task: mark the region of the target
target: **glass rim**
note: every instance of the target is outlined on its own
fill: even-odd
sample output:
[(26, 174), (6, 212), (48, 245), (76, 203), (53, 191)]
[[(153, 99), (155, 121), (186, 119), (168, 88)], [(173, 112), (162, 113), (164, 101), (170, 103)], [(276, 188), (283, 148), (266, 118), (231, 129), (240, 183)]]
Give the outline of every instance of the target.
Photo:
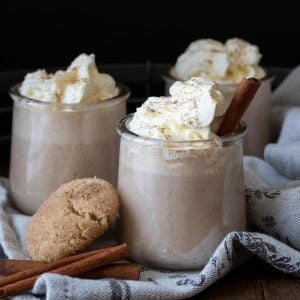
[(20, 89), (21, 83), (18, 83), (13, 86), (9, 88), (9, 93), (13, 100), (20, 103), (24, 103), (38, 105), (48, 107), (57, 106), (68, 109), (72, 109), (80, 107), (86, 107), (91, 108), (99, 105), (118, 100), (119, 98), (123, 98), (123, 96), (126, 100), (130, 95), (131, 92), (128, 86), (117, 82), (116, 85), (119, 89), (119, 93), (115, 96), (107, 99), (101, 100), (97, 100), (96, 102), (90, 103), (70, 103), (52, 102), (48, 102), (35, 99), (25, 96), (20, 93)]
[[(166, 81), (166, 80), (171, 81), (169, 80), (176, 81), (186, 81), (175, 77), (170, 74), (170, 72), (174, 67), (175, 66), (170, 66), (172, 67), (163, 70), (161, 74), (162, 78)], [(275, 75), (270, 71), (268, 67), (261, 66), (266, 73), (266, 75), (260, 79), (258, 79), (262, 81), (273, 80), (275, 77)], [(213, 81), (218, 85), (222, 85), (227, 86), (233, 85), (231, 86), (237, 86), (240, 84), (238, 83), (227, 83), (217, 82)]]
[(134, 114), (133, 113), (125, 116), (121, 119), (117, 125), (117, 131), (120, 137), (124, 138), (129, 141), (151, 146), (161, 147), (162, 146), (168, 146), (172, 145), (172, 147), (184, 146), (203, 145), (214, 145), (215, 147), (223, 145), (228, 146), (235, 144), (243, 138), (246, 133), (247, 129), (246, 123), (244, 121), (240, 121), (236, 130), (236, 131), (221, 137), (217, 136), (213, 138), (201, 140), (168, 140), (158, 139), (146, 137), (141, 136), (133, 132), (128, 128), (127, 124), (132, 118)]

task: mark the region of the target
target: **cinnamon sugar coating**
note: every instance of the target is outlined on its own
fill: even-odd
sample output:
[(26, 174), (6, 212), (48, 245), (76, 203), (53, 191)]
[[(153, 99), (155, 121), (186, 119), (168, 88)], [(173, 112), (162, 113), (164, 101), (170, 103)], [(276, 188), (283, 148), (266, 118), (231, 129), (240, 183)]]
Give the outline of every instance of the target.
[(32, 218), (27, 228), (26, 236), (27, 248), (29, 253), (34, 260), (51, 261), (77, 253), (90, 244), (104, 233), (115, 220), (118, 213), (119, 205), (119, 201), (116, 189), (111, 184), (104, 180), (95, 178), (88, 178), (74, 180), (61, 186), (53, 193), (49, 197), (40, 207), (36, 213)]

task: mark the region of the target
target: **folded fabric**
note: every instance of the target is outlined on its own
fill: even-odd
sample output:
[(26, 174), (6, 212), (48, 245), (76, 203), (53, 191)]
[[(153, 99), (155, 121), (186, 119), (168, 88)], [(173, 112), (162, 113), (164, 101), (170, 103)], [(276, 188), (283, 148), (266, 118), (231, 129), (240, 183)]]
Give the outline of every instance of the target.
[[(281, 132), (277, 143), (267, 145), (264, 152), (265, 160), (268, 162), (275, 168), (283, 175), (291, 179), (295, 179), (300, 178), (300, 107), (294, 107), (285, 112), (285, 118), (283, 122)], [(299, 89), (299, 95), (300, 93), (300, 87)]]

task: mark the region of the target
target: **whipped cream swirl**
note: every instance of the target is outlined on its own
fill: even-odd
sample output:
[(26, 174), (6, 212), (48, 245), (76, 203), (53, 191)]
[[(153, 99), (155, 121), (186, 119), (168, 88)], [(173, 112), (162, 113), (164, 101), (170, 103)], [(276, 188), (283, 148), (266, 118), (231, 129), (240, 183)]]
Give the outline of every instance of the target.
[(44, 70), (38, 70), (32, 73), (27, 74), (20, 88), (20, 93), (25, 96), (29, 97), (36, 100), (55, 103), (67, 103), (71, 104), (76, 103), (93, 103), (99, 100), (105, 100), (116, 96), (120, 92), (114, 80), (110, 75), (98, 72), (95, 62), (95, 57), (92, 53), (91, 55), (81, 54), (73, 61), (66, 71), (60, 70), (53, 74), (49, 74)]
[(227, 40), (225, 44), (212, 39), (200, 39), (191, 43), (185, 51), (184, 53), (179, 56), (175, 65), (171, 72), (174, 77), (182, 80), (186, 80), (192, 77), (198, 76), (202, 76), (219, 83), (231, 84), (229, 83), (239, 83), (244, 78), (254, 77), (259, 79), (263, 78), (266, 74), (262, 67), (259, 66), (262, 55), (261, 55), (257, 46), (251, 44), (244, 40), (237, 38), (233, 38), (228, 40)]
[(176, 81), (170, 88), (170, 97), (150, 97), (138, 108), (129, 124), (129, 129), (140, 136), (168, 140), (203, 140), (216, 136), (211, 129), (212, 122), (217, 118), (221, 117), (226, 112), (226, 102), (221, 92), (217, 90), (215, 83), (207, 79), (200, 77), (196, 77), (184, 82)]

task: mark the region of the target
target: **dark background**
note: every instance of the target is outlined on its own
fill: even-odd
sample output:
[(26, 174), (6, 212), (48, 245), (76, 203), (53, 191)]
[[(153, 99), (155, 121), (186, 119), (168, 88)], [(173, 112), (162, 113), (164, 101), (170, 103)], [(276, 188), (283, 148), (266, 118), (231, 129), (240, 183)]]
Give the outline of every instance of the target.
[(245, 39), (259, 46), (263, 56), (263, 64), (269, 66), (281, 66), (292, 67), (298, 64), (300, 53), (300, 11), (297, 7), (297, 1), (283, 1), (275, 2), (235, 1), (197, 1), (169, 0), (151, 1), (147, 0), (121, 1), (112, 0), (76, 1), (25, 1), (0, 1), (0, 30), (1, 36), (0, 59), (0, 71), (22, 69), (68, 65), (74, 57), (83, 52), (96, 54), (98, 64), (106, 63), (157, 62), (174, 62), (176, 58), (192, 40), (209, 37), (224, 41), (228, 38), (237, 36)]
[(170, 66), (185, 49), (191, 41), (201, 38), (212, 38), (223, 41), (232, 37), (239, 37), (259, 46), (263, 55), (262, 64), (268, 67), (275, 77), (273, 84), (274, 88), (300, 60), (300, 12), (295, 1), (282, 1), (278, 3), (269, 1), (227, 1), (141, 0), (123, 1), (109, 0), (105, 1), (97, 0), (50, 1), (0, 0), (0, 163), (9, 161), (11, 127), (12, 123), (12, 101), (8, 93), (9, 87), (22, 80), (27, 72), (41, 68), (60, 68), (68, 66), (73, 59), (81, 53), (94, 53), (101, 71), (111, 74), (117, 81), (127, 84), (131, 90), (131, 96), (127, 104), (128, 112), (132, 112), (150, 95), (164, 95), (164, 84), (161, 77), (162, 71)]

